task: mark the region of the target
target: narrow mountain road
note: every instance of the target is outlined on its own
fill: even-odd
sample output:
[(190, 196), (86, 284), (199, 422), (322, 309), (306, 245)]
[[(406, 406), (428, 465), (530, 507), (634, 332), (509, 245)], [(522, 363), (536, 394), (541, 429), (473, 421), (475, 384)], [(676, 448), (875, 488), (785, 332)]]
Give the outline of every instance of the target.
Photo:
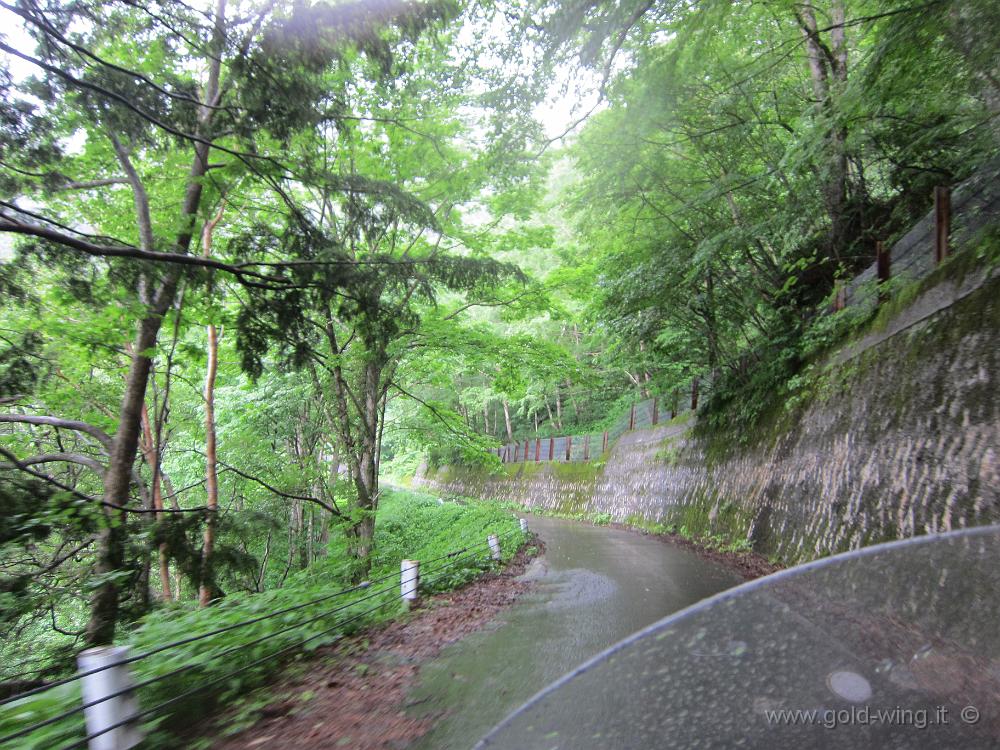
[(407, 747), (411, 750), (468, 750), (493, 726), (532, 695), (585, 660), (637, 630), (710, 595), (743, 581), (736, 573), (683, 549), (640, 534), (552, 518), (529, 517), (529, 525), (546, 544), (546, 554), (532, 562), (523, 577), (536, 583), (532, 590), (485, 628), (445, 648), (438, 657), (422, 665), (418, 683), (409, 696), (410, 715), (438, 719), (431, 731)]

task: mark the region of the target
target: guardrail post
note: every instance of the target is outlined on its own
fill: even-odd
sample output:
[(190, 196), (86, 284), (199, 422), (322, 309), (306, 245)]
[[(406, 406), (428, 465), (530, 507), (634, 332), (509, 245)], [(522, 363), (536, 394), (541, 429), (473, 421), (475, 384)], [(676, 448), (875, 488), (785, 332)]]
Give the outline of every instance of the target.
[(536, 437), (535, 446), (535, 462), (537, 463), (541, 460), (540, 447), (541, 443), (540, 438)]
[(407, 607), (418, 598), (419, 574), (419, 562), (415, 560), (404, 560), (401, 561), (401, 596)]
[(513, 458), (512, 462), (517, 464), (518, 460), (518, 455), (519, 443), (515, 442), (513, 445)]
[(658, 404), (658, 400), (654, 397), (652, 405), (652, 413), (651, 417), (652, 425), (657, 425), (659, 416)]
[(528, 459), (529, 447), (529, 440), (525, 438), (524, 445), (524, 450), (523, 461), (527, 461)]
[(699, 378), (695, 377), (692, 382), (691, 403), (691, 410), (696, 412), (698, 403), (698, 398)]
[(949, 240), (951, 216), (951, 189), (944, 186), (937, 186), (934, 193), (935, 227), (935, 260), (938, 265), (949, 255)]
[(590, 436), (588, 433), (584, 438), (584, 454), (583, 458), (584, 462), (589, 461), (590, 455), (589, 456), (590, 450), (589, 451), (590, 443)]
[[(80, 678), (82, 698), (84, 705), (97, 701), (102, 701), (84, 710), (85, 724), (88, 735), (93, 735), (132, 717), (138, 712), (138, 705), (131, 691), (105, 700), (101, 699), (132, 687), (133, 681), (126, 665), (106, 666), (127, 659), (129, 648), (109, 646), (87, 649), (78, 655), (78, 668), (82, 673), (98, 669), (102, 670)], [(130, 723), (108, 730), (88, 742), (89, 750), (127, 750), (143, 742), (144, 734), (139, 726)]]
[(490, 548), (491, 558), (496, 561), (501, 561), (501, 549), (499, 540), (496, 534), (489, 535), (487, 540)]
[(527, 519), (523, 518), (519, 518), (520, 529), (522, 533), (528, 533), (528, 524)]
[(606, 452), (608, 448), (608, 442), (609, 438), (608, 431), (604, 431), (602, 439), (602, 454)]
[(672, 395), (672, 399), (670, 412), (671, 416), (671, 420), (677, 417), (677, 408), (679, 400), (678, 389), (675, 388)]
[(548, 460), (553, 462), (554, 458), (554, 442), (555, 438), (550, 436), (549, 443), (549, 447)]
[(572, 441), (572, 436), (567, 436), (566, 441), (566, 449), (565, 459), (568, 463), (571, 461)]
[(628, 427), (629, 431), (633, 431), (635, 424), (635, 404), (633, 403), (630, 410), (629, 425)]

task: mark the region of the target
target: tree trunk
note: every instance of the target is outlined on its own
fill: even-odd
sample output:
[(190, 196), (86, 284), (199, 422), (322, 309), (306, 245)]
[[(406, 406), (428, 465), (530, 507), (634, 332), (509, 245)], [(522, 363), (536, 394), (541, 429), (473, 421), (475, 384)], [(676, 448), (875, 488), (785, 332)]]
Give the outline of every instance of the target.
[[(218, 365), (218, 334), (215, 324), (208, 324), (207, 329), (207, 361), (204, 394), (205, 403), (206, 455), (206, 515), (201, 560), (199, 599), (199, 606), (204, 607), (220, 594), (216, 585), (213, 564), (218, 504), (217, 442), (214, 403), (214, 396)], [(205, 224), (202, 235), (203, 257), (210, 257), (214, 230), (222, 216), (225, 206), (224, 201), (213, 219)]]
[(579, 421), (580, 413), (578, 405), (575, 398), (572, 393), (572, 385), (571, 381), (567, 377), (566, 384), (568, 397), (572, 406), (574, 410), (574, 415), (576, 420)]
[(798, 21), (804, 37), (813, 90), (817, 103), (830, 120), (830, 130), (828, 136), (828, 171), (823, 180), (824, 200), (831, 223), (829, 243), (832, 258), (838, 260), (847, 238), (847, 173), (848, 161), (846, 151), (847, 128), (836, 125), (836, 95), (841, 94), (847, 79), (847, 49), (843, 25), (845, 13), (843, 0), (833, 0), (831, 12), (834, 27), (831, 31), (832, 49), (827, 47), (822, 40), (811, 0), (804, 0), (798, 15)]
[[(163, 501), (162, 488), (163, 484), (159, 458), (155, 449), (147, 407), (144, 401), (142, 408), (141, 419), (142, 442), (140, 446), (146, 461), (152, 473), (152, 497), (155, 509), (162, 510), (164, 506)], [(169, 601), (173, 600), (169, 568), (169, 553), (166, 542), (161, 542), (158, 549), (158, 562), (162, 601)], [(162, 520), (162, 514), (155, 514), (157, 522)]]
[(503, 409), (508, 440), (508, 442), (513, 442), (512, 424), (510, 415), (508, 402), (504, 399), (503, 404)]
[(357, 494), (356, 509), (360, 515), (350, 530), (353, 556), (360, 562), (355, 571), (355, 578), (359, 581), (366, 577), (370, 569), (376, 513), (379, 495), (377, 461), (379, 429), (378, 418), (381, 401), (379, 387), (384, 364), (377, 355), (367, 362), (364, 369), (362, 428), (358, 446), (357, 471), (355, 478), (355, 486)]
[[(128, 504), (131, 475), (137, 450), (140, 420), (152, 359), (147, 355), (154, 350), (163, 317), (174, 301), (180, 277), (177, 267), (169, 267), (164, 272), (156, 292), (143, 301), (148, 303), (148, 313), (138, 326), (117, 428), (104, 481), (104, 501), (123, 507)], [(125, 512), (106, 508), (106, 525), (99, 533), (95, 574), (105, 579), (92, 594), (90, 616), (85, 632), (85, 644), (89, 647), (111, 644), (113, 640), (119, 609), (119, 589), (117, 583), (107, 577), (123, 568), (126, 538)], [(208, 169), (209, 145), (200, 141), (194, 148), (194, 156), (182, 203), (181, 226), (175, 244), (175, 252), (187, 253), (192, 239), (203, 187), (202, 181)], [(213, 46), (215, 56), (211, 59), (204, 100), (208, 107), (200, 107), (198, 133), (205, 134), (218, 98), (222, 55), (225, 42), (225, 0), (217, 0)], [(146, 276), (144, 284), (152, 284), (152, 277)]]
[[(138, 447), (139, 429), (151, 362), (148, 354), (155, 346), (164, 310), (143, 319), (139, 325), (119, 417), (119, 425), (112, 443), (108, 466), (104, 476), (104, 500), (121, 507), (128, 505), (131, 475)], [(89, 619), (85, 633), (85, 642), (88, 647), (111, 644), (113, 640), (119, 609), (119, 588), (117, 583), (106, 579), (124, 567), (126, 535), (126, 512), (105, 508), (105, 526), (99, 531), (97, 561), (94, 574), (105, 579), (95, 590), (91, 598)], [(172, 300), (176, 290), (177, 276), (171, 269), (167, 280), (161, 288), (161, 296)]]

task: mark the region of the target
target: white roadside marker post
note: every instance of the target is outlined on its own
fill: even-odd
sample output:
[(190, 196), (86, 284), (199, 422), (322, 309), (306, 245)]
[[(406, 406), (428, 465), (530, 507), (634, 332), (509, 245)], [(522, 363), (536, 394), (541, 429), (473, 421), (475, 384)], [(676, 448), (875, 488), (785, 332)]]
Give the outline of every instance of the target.
[(499, 540), (496, 534), (492, 534), (488, 536), (488, 542), (490, 549), (492, 559), (496, 561), (501, 561), (501, 549)]
[(520, 529), (522, 533), (528, 533), (528, 524), (527, 519), (523, 518), (519, 518), (520, 525)]
[(129, 648), (108, 646), (89, 649), (80, 653), (77, 658), (79, 671), (85, 673), (97, 669), (102, 670), (83, 676), (80, 681), (83, 704), (87, 705), (113, 694), (122, 693), (84, 709), (86, 731), (89, 736), (108, 729), (88, 742), (88, 750), (128, 750), (138, 745), (145, 738), (141, 728), (133, 723), (127, 723), (109, 730), (109, 728), (133, 717), (138, 711), (138, 704), (131, 690), (133, 683), (127, 665), (122, 664), (101, 669), (107, 665), (122, 661), (128, 656)]
[(408, 609), (418, 598), (419, 572), (419, 562), (415, 560), (401, 560), (401, 594), (405, 605)]

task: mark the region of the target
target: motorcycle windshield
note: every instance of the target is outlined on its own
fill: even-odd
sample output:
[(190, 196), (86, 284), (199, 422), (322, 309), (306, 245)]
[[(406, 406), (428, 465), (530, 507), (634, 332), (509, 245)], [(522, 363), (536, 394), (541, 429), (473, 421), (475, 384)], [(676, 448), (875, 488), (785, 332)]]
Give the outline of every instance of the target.
[(568, 750), (643, 748), (1000, 748), (1000, 526), (991, 526), (879, 545), (817, 561), (739, 586), (668, 617), (607, 650), (538, 694), (480, 741), (476, 748)]

